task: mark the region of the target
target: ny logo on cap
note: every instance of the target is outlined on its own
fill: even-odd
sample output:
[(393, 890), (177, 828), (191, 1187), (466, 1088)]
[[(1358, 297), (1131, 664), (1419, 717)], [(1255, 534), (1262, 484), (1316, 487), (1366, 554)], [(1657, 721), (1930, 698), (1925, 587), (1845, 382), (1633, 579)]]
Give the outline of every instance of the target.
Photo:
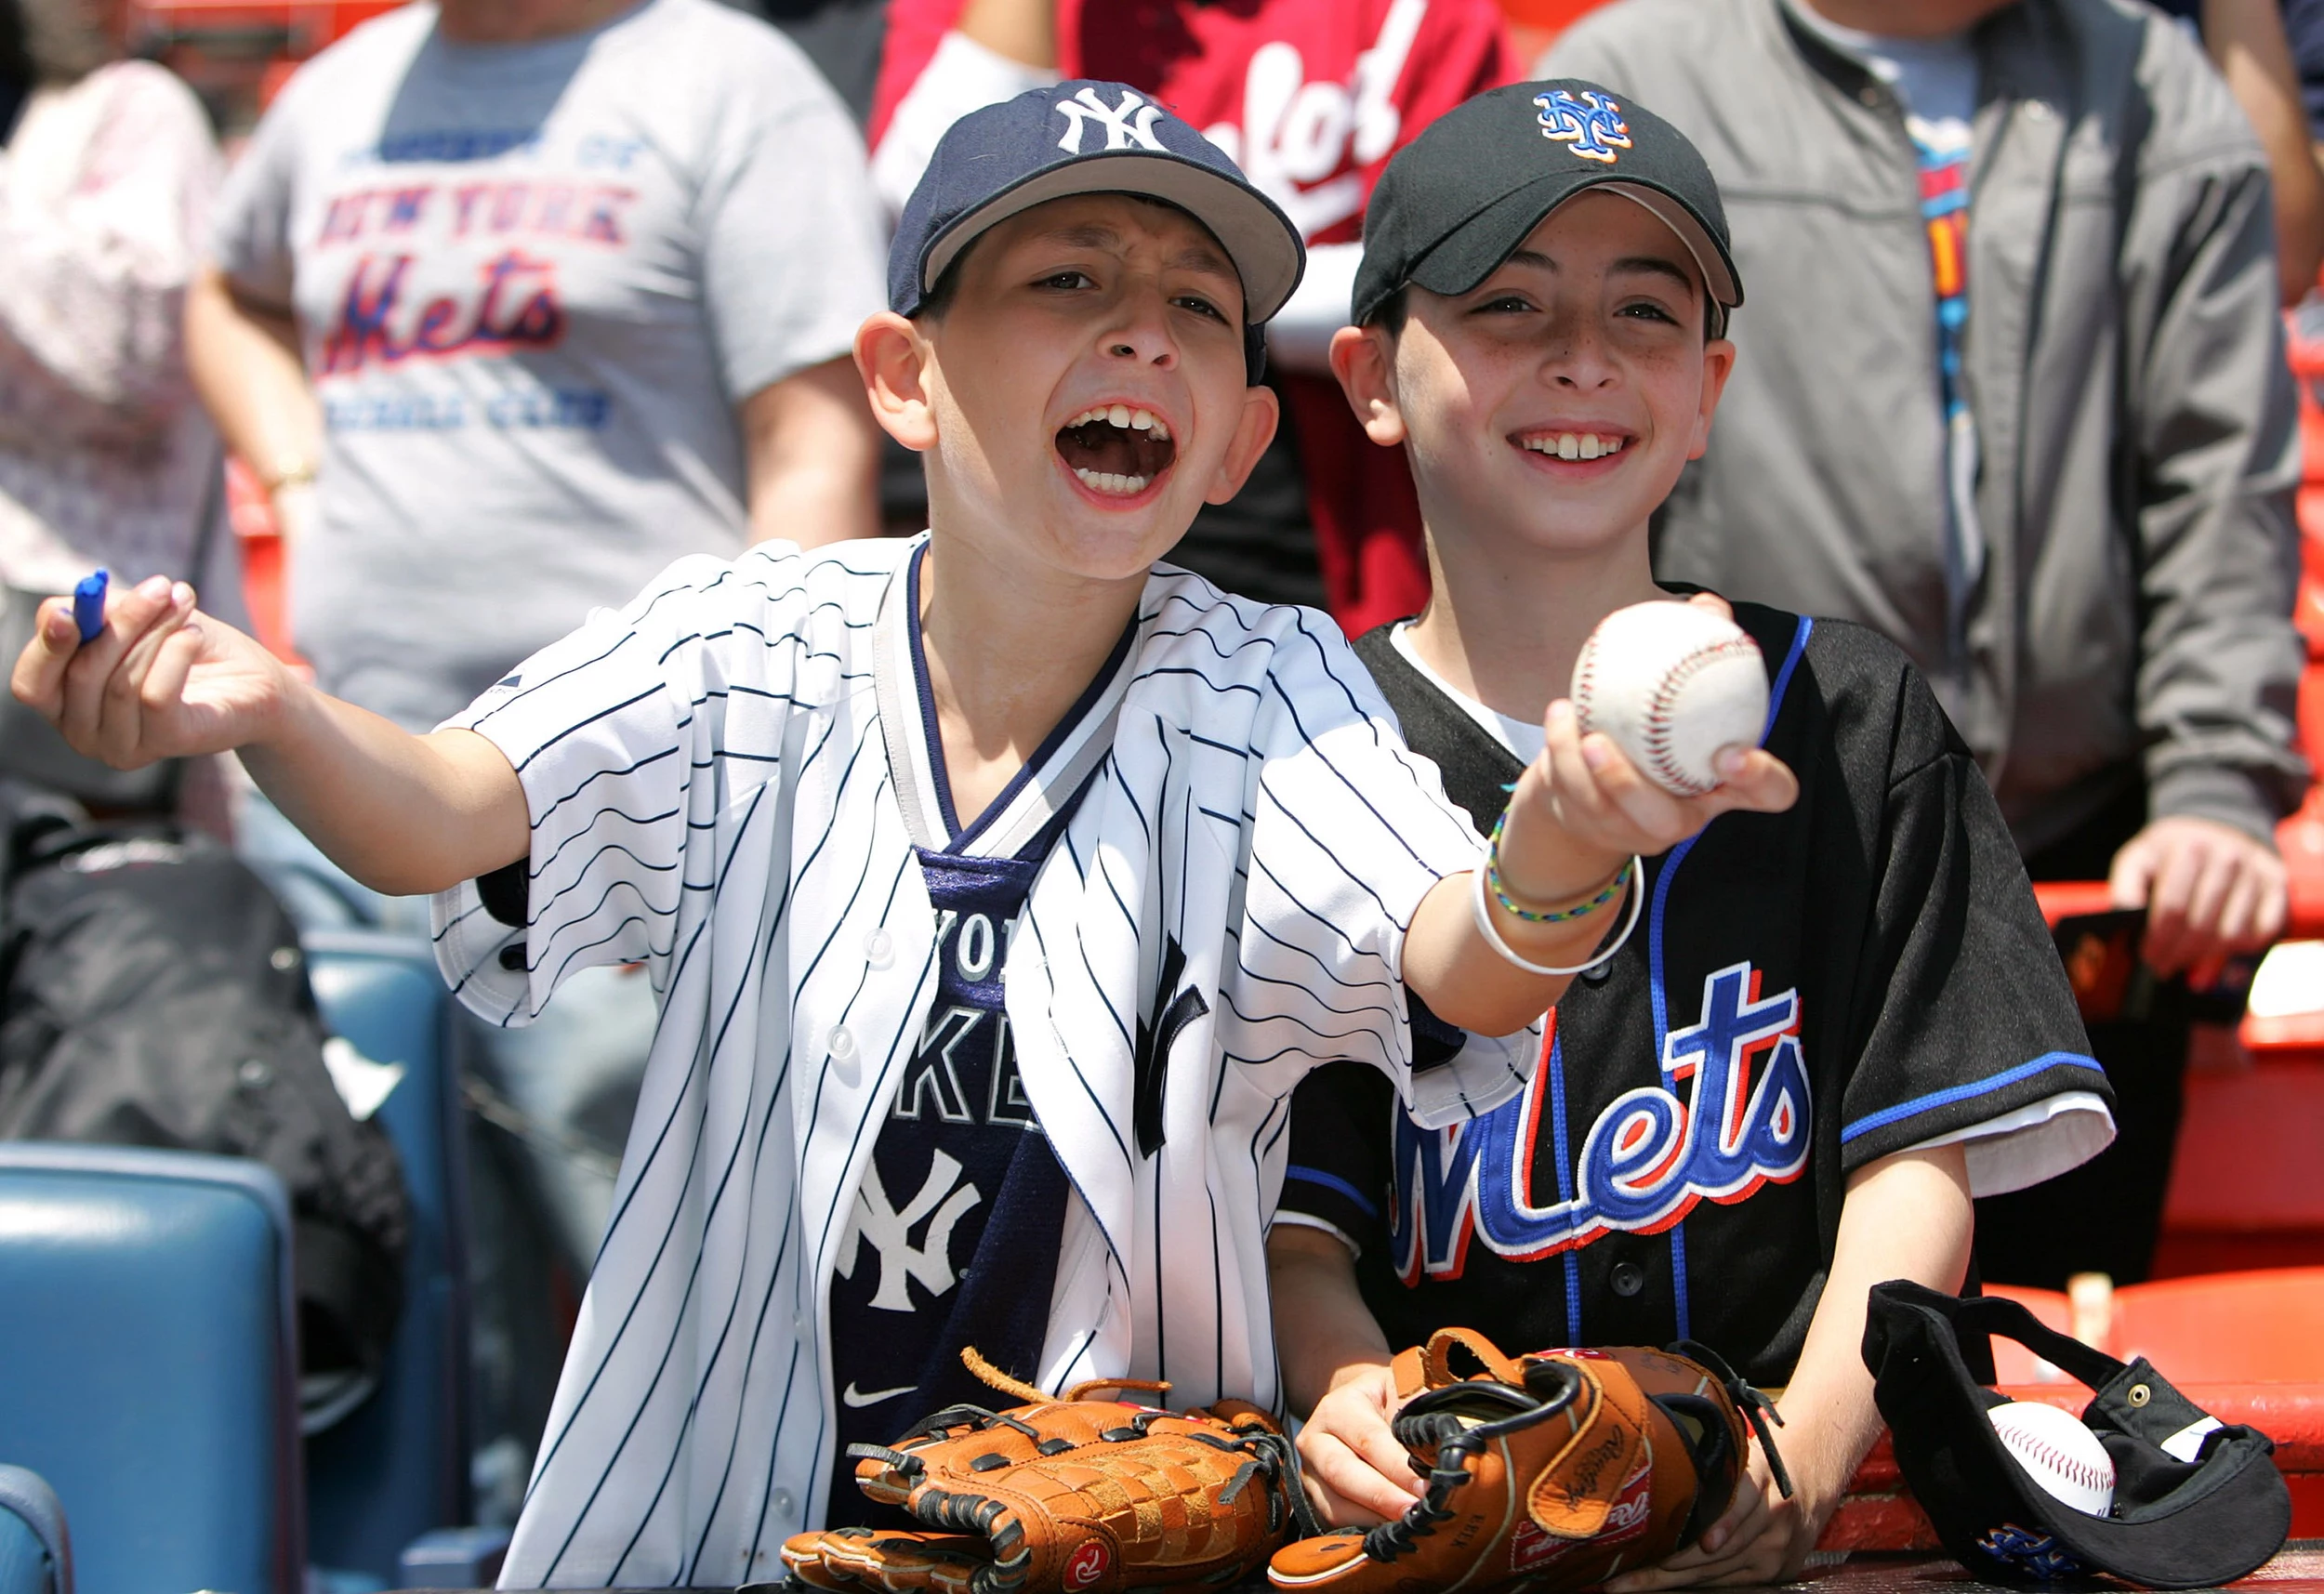
[(1620, 118), (1619, 104), (1592, 91), (1585, 91), (1580, 100), (1563, 88), (1536, 96), (1533, 101), (1542, 112), (1538, 117), (1544, 138), (1569, 144), (1571, 153), (1581, 158), (1611, 164), (1618, 159), (1617, 151), (1632, 147), (1627, 125)]
[(1118, 105), (1108, 109), (1094, 87), (1084, 86), (1073, 98), (1057, 102), (1053, 109), (1067, 119), (1068, 126), (1059, 140), (1060, 149), (1070, 154), (1083, 153), (1086, 132), (1093, 122), (1104, 129), (1106, 151), (1137, 147), (1158, 152), (1167, 152), (1153, 130), (1164, 112), (1163, 108), (1125, 88)]

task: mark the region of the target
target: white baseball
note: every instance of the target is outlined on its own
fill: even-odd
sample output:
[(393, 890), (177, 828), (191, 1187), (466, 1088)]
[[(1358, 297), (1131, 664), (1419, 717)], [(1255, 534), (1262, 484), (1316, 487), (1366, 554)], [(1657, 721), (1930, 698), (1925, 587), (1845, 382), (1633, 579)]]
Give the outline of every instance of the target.
[(1988, 1415), (1997, 1432), (2031, 1479), (2060, 1502), (2079, 1511), (2103, 1518), (2112, 1509), (2116, 1475), (2110, 1456), (2096, 1434), (2070, 1412), (2040, 1403), (2009, 1403), (1991, 1408)]
[(1684, 796), (1706, 793), (1722, 784), (1713, 758), (1725, 746), (1757, 746), (1763, 730), (1770, 697), (1762, 654), (1750, 638), (1732, 622), (1688, 602), (1649, 601), (1616, 611), (1600, 622), (1577, 660), (1571, 693), (1581, 731), (1604, 732), (1644, 773), (1668, 791)]

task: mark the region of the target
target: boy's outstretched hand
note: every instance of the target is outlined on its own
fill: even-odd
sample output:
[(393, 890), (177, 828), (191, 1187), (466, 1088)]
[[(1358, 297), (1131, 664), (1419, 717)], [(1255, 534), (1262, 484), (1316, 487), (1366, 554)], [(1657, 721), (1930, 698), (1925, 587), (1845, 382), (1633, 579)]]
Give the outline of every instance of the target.
[[(1611, 883), (1634, 891), (1639, 883), (1618, 879), (1631, 856), (1666, 853), (1729, 810), (1781, 812), (1798, 799), (1798, 781), (1782, 762), (1760, 747), (1724, 747), (1714, 760), (1723, 783), (1708, 794), (1677, 796), (1652, 782), (1604, 733), (1582, 735), (1572, 702), (1560, 698), (1547, 707), (1545, 747), (1516, 782), (1499, 844), (1499, 882), (1512, 900), (1546, 911), (1583, 902)], [(1525, 971), (1506, 959), (1484, 937), (1470, 905), (1474, 883), (1466, 875), (1444, 881), (1424, 900), (1405, 942), (1404, 978), (1439, 1017), (1482, 1035), (1512, 1034), (1557, 1001), (1569, 977)], [(1618, 891), (1604, 908), (1552, 920), (1525, 922), (1498, 904), (1486, 909), (1498, 941), (1536, 969), (1573, 968), (1587, 961), (1631, 909)], [(1706, 593), (1689, 600), (1725, 617), (1732, 612), (1723, 601)]]
[(42, 604), (35, 634), (15, 662), (10, 687), (17, 697), (55, 723), (73, 750), (118, 769), (132, 769), (165, 758), (220, 752), (262, 740), (278, 724), (295, 682), (289, 669), (251, 638), (196, 611), (193, 588), (157, 575), (109, 599), (104, 629), (82, 644), (68, 599), (53, 599)]
[(34, 636), (15, 663), (11, 685), (17, 697), (57, 724), (74, 751), (126, 770), (165, 758), (234, 751), (269, 797), (337, 863), (370, 888), (394, 896), (437, 891), (522, 858), (529, 846), (529, 813), (521, 785), (506, 757), (484, 737), (462, 729), (420, 736), (309, 686), (253, 639), (197, 611), (192, 588), (157, 577), (110, 599), (105, 628), (81, 644), (69, 599), (44, 602)]
[[(1793, 772), (1763, 748), (1736, 746), (1723, 749), (1715, 760), (1723, 784), (1695, 797), (1672, 794), (1647, 777), (1604, 733), (1582, 734), (1573, 703), (1562, 698), (1550, 705), (1544, 720), (1548, 744), (1517, 785), (1503, 842), (1502, 872), (1512, 888), (1538, 900), (1558, 898), (1590, 884), (1573, 877), (1577, 866), (1558, 860), (1588, 853), (1600, 879), (1629, 854), (1657, 855), (1689, 838), (1721, 814), (1732, 810), (1783, 812), (1797, 799), (1799, 787)], [(1688, 600), (1725, 620), (1733, 617), (1730, 605), (1707, 592)]]

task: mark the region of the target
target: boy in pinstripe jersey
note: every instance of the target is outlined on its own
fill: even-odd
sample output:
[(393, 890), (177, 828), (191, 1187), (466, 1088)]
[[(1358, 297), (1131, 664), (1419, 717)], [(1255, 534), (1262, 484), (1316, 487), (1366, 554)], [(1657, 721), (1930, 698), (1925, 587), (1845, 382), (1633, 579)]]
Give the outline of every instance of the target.
[[(1512, 1348), (1702, 1341), (1781, 1397), (1792, 1497), (1779, 1498), (1761, 1453), (1733, 1506), (1695, 1548), (1613, 1580), (1613, 1589), (1773, 1581), (1796, 1572), (1880, 1425), (1859, 1347), (1869, 1284), (1898, 1276), (1957, 1289), (1968, 1266), (1972, 1194), (2028, 1185), (2090, 1156), (2111, 1138), (2110, 1098), (1995, 801), (1929, 690), (1897, 649), (1865, 628), (1736, 604), (1771, 673), (1765, 748), (1801, 774), (1802, 799), (1783, 813), (1732, 814), (1646, 862), (1644, 930), (1564, 995), (1537, 1075), (1523, 1094), (1455, 1128), (1419, 1123), (1349, 1069), (1326, 1068), (1297, 1090), (1285, 1204), (1272, 1242), (1281, 1320), (1302, 1325), (1282, 1352), (1312, 1490), (1341, 1522), (1401, 1513), (1414, 1482), (1389, 1428), (1388, 1350), (1458, 1323)], [(1632, 602), (1682, 599), (1653, 580), (1647, 520), (1705, 442), (1734, 349), (1719, 334), (1741, 297), (1716, 184), (1691, 142), (1627, 97), (1568, 80), (1493, 90), (1434, 123), (1389, 168), (1374, 198), (1353, 320), (1333, 350), (1343, 387), (1376, 441), (1408, 448), (1438, 580), (1430, 610), (1356, 642), (1412, 744), (1440, 765), (1450, 796), (1488, 825), (1505, 783), (1559, 759), (1575, 656), (1603, 616)]]
[[(1539, 1044), (1533, 1023), (1610, 921), (1517, 917), (1471, 889), (1481, 848), (1326, 619), (1229, 598), (1155, 561), (1206, 500), (1230, 496), (1272, 432), (1274, 401), (1255, 380), (1257, 331), (1299, 277), (1297, 232), (1199, 134), (1121, 85), (1067, 83), (972, 114), (947, 134), (898, 231), (888, 312), (865, 323), (855, 351), (880, 424), (928, 458), (933, 529), (923, 538), (680, 562), (636, 601), (530, 659), (442, 731), (416, 738), (298, 685), (261, 652), (165, 586), (123, 596), (105, 632), (76, 654), (53, 621), (19, 663), (17, 691), (116, 762), (227, 745), (350, 872), (394, 891), (436, 890), (439, 959), (465, 1003), (499, 1021), (523, 1022), (569, 968), (622, 958), (649, 964), (663, 1010), (615, 1205), (505, 1573), (508, 1585), (731, 1585), (767, 1579), (783, 1536), (849, 1507), (832, 1482), (846, 1435), (891, 1436), (946, 1397), (964, 1344), (1050, 1389), (1086, 1376), (1166, 1377), (1182, 1401), (1276, 1397), (1262, 1231), (1282, 1177), (1288, 1092), (1318, 1060), (1368, 1060), (1425, 1121), (1459, 1121), (1520, 1090)], [(1507, 890), (1547, 910), (1623, 898), (1631, 853), (1659, 850), (1731, 806), (1784, 807), (1790, 773), (1753, 750), (1716, 797), (1669, 800), (1625, 764), (1531, 773), (1516, 792), (1499, 861)]]

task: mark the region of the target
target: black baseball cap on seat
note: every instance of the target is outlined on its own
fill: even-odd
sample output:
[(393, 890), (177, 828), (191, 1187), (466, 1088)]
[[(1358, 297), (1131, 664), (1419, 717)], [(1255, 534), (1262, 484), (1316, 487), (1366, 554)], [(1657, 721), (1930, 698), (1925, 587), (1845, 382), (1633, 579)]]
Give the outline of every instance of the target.
[(1446, 296), (1470, 292), (1499, 267), (1551, 211), (1580, 192), (1604, 187), (1647, 207), (1673, 230), (1691, 253), (1714, 302), (1713, 333), (1723, 331), (1725, 312), (1744, 301), (1718, 188), (1704, 159), (1684, 134), (1634, 101), (1585, 80), (1565, 79), (1506, 86), (1473, 97), (1430, 125), (1388, 165), (1369, 202), (1364, 236), (1365, 255), (1353, 289), (1352, 320), (1360, 326), (1407, 283)]
[(984, 231), (1039, 204), (1071, 195), (1117, 192), (1160, 200), (1192, 215), (1223, 245), (1242, 282), (1247, 348), (1254, 382), (1264, 351), (1260, 331), (1295, 290), (1306, 263), (1301, 235), (1282, 210), (1248, 181), (1227, 155), (1189, 125), (1141, 91), (1118, 83), (1070, 80), (971, 112), (945, 131), (902, 213), (889, 255), (890, 309), (912, 316), (952, 263)]
[[(2287, 1542), (2292, 1505), (2267, 1436), (2248, 1426), (2222, 1424), (2174, 1390), (2143, 1357), (2125, 1363), (2042, 1325), (2022, 1304), (1999, 1298), (1959, 1298), (1907, 1281), (1893, 1281), (1870, 1290), (1862, 1357), (1875, 1378), (1875, 1403), (1890, 1429), (1898, 1469), (1949, 1553), (1979, 1578), (2025, 1587), (2084, 1581), (2099, 1571), (2143, 1587), (2192, 1590), (2230, 1583), (2266, 1562)], [(2053, 1496), (2027, 1472), (1993, 1428), (1988, 1412), (2006, 1398), (1972, 1378), (1963, 1350), (1984, 1350), (1992, 1333), (2014, 1339), (2094, 1391), (2080, 1416), (2114, 1463), (2116, 1481), (2110, 1515), (2088, 1515)]]

